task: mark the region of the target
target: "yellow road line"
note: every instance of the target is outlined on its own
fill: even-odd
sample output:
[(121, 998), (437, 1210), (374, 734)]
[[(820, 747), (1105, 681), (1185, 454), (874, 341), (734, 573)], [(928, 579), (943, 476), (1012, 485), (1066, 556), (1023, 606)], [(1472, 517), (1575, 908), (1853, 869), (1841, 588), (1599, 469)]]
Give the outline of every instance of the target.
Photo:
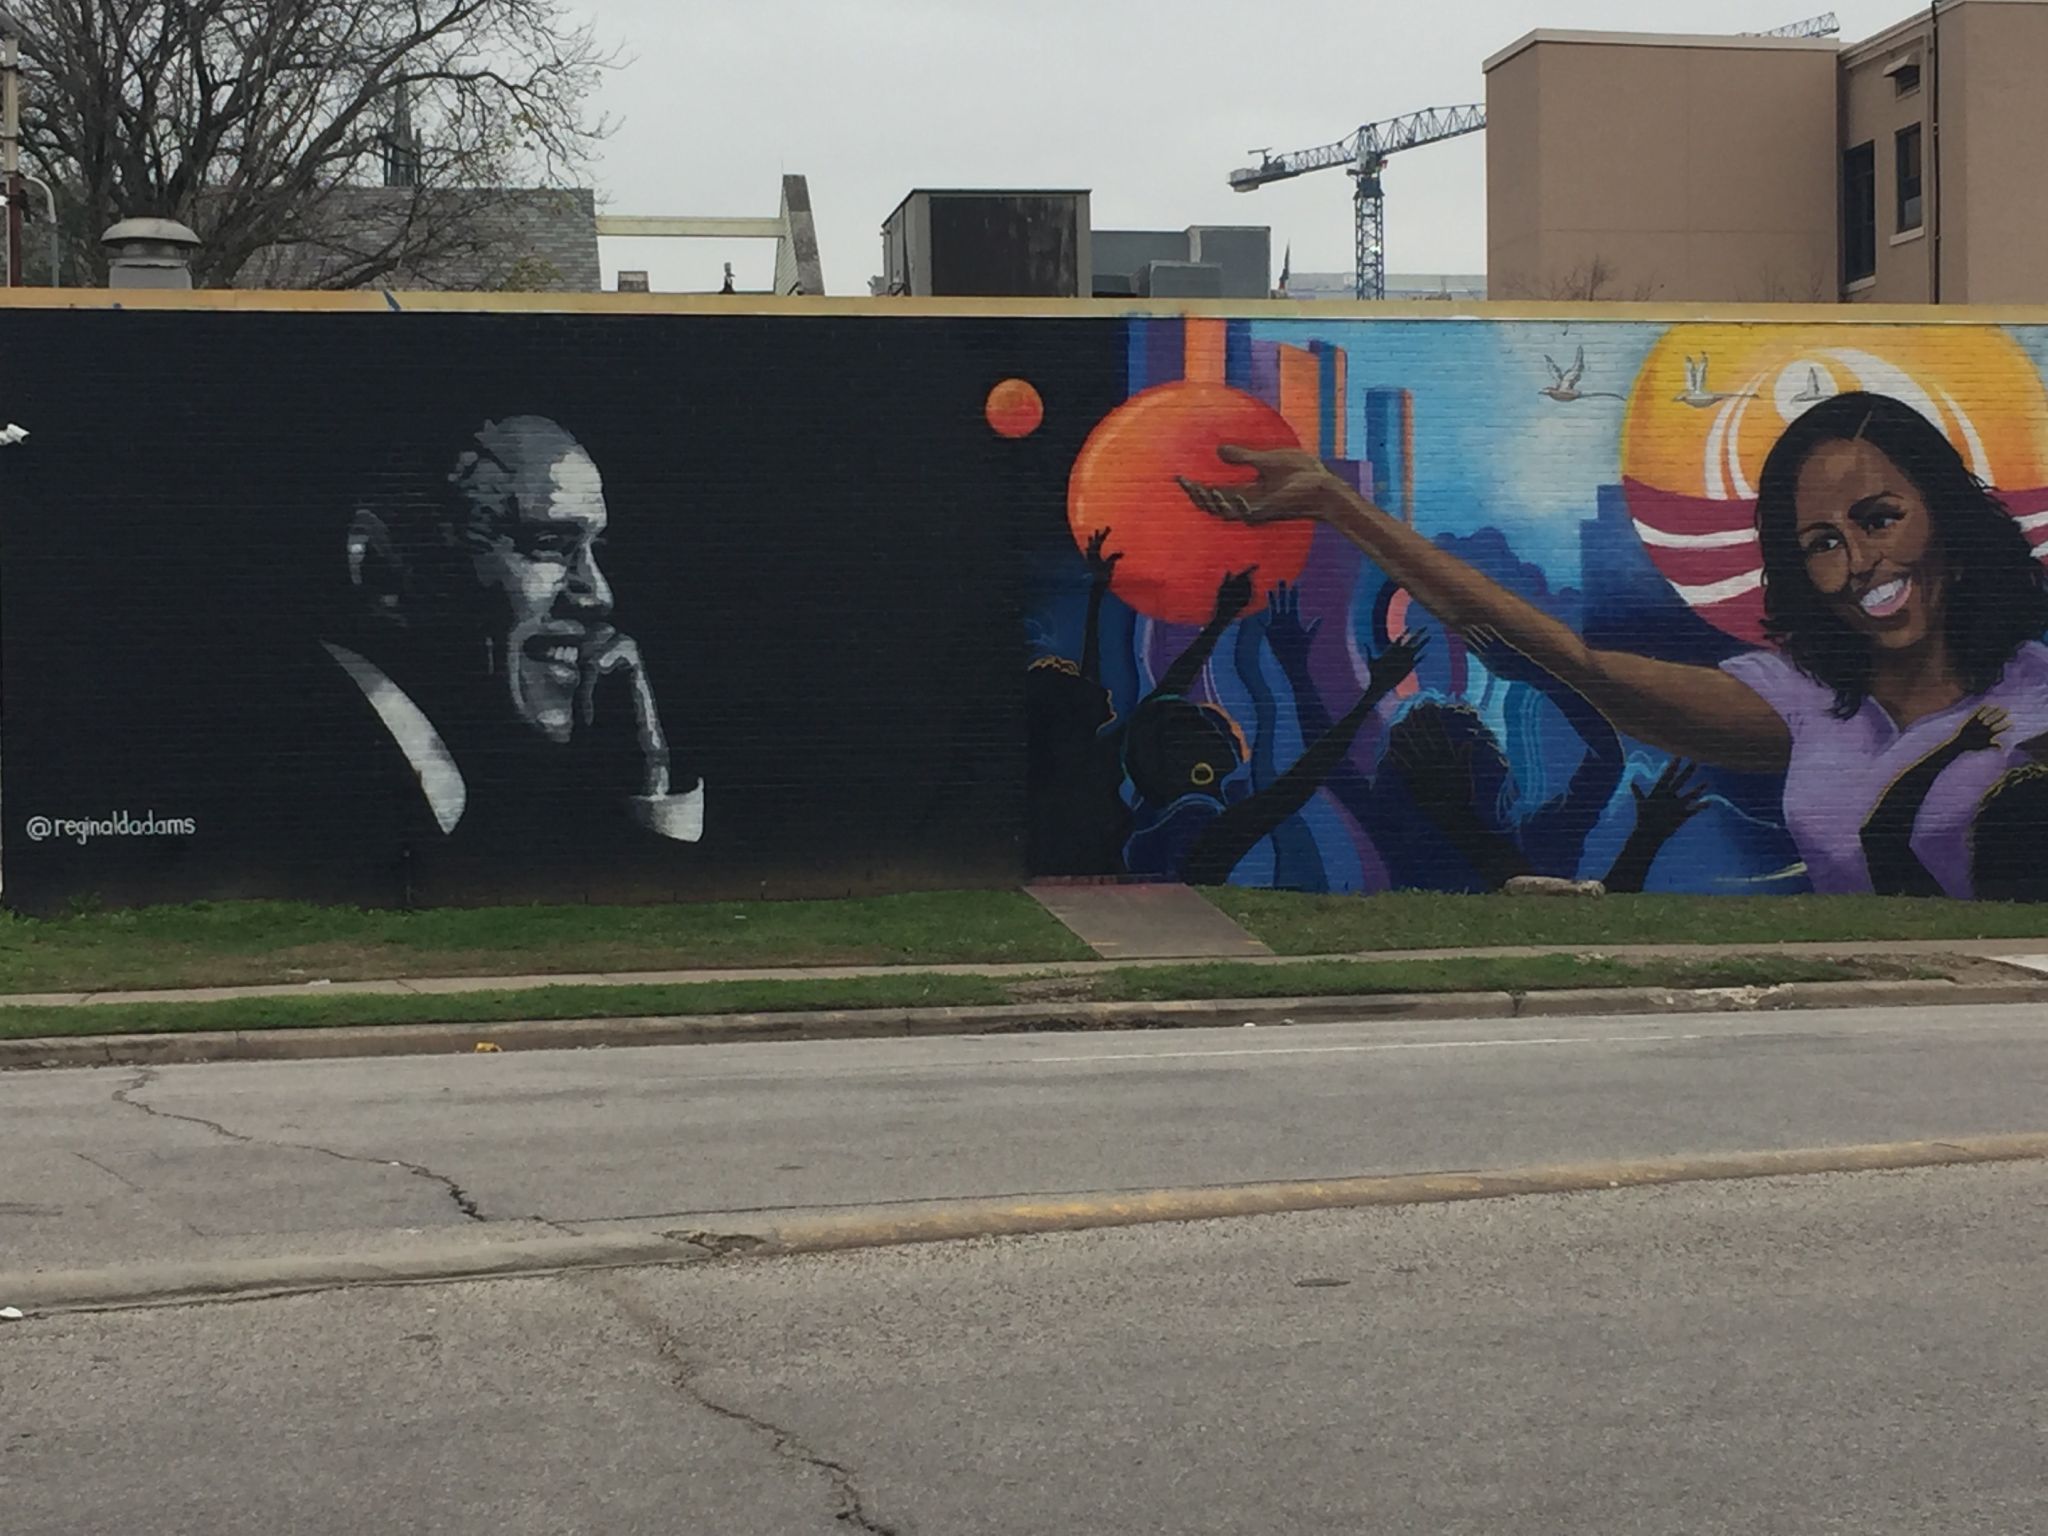
[(98, 1268), (0, 1273), (0, 1303), (41, 1313), (240, 1300), (351, 1287), (450, 1282), (882, 1248), (912, 1244), (1282, 1214), (1659, 1187), (1691, 1183), (2048, 1161), (2048, 1132), (1770, 1151), (1545, 1165), (1484, 1171), (1419, 1173), (1023, 1198), (973, 1199), (873, 1207), (777, 1220), (736, 1218), (716, 1226), (493, 1240), (486, 1225), (464, 1241), (391, 1250), (134, 1264)]

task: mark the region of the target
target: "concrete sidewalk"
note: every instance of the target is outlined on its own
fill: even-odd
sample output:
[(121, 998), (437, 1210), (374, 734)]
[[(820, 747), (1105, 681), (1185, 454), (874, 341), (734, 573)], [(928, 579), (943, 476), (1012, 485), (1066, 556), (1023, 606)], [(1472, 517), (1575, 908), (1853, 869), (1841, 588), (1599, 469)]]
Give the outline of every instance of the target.
[[(424, 977), (172, 989), (0, 994), (0, 1007), (214, 1002), (235, 999), (341, 995), (428, 996), (553, 987), (591, 987), (765, 981), (809, 981), (919, 974), (1004, 978), (1080, 976), (1125, 969), (1216, 963), (1182, 958), (1136, 958), (1117, 960), (731, 968), (601, 973), (590, 972)], [(1241, 955), (1227, 964), (1284, 965), (1322, 961), (1383, 962), (1535, 957), (1548, 955), (1593, 956), (1630, 960), (1766, 954), (1819, 957), (1958, 957), (1989, 961), (2037, 974), (2048, 974), (2048, 939), (2021, 939), (1836, 942), (1825, 941), (1760, 944), (1482, 946), (1423, 950), (1389, 950), (1317, 955)]]

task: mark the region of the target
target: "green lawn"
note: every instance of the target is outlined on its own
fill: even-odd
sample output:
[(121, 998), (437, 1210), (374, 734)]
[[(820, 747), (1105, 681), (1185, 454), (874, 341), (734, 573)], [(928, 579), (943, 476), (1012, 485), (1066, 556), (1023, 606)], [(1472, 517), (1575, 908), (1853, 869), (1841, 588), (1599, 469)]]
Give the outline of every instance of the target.
[(1316, 896), (1230, 887), (1204, 892), (1219, 907), (1281, 954), (1305, 955), (1484, 946), (1665, 944), (2048, 937), (2048, 905), (2037, 906), (1870, 897), (1711, 897), (1632, 895), (1585, 898), (1486, 895), (1470, 896), (1407, 892), (1369, 896)]
[[(828, 901), (370, 911), (273, 902), (217, 903), (35, 919), (0, 914), (0, 993), (88, 991), (451, 975), (523, 975), (848, 964), (1043, 963), (1091, 959), (1085, 947), (1029, 897), (1017, 891), (978, 891)], [(1408, 893), (1369, 897), (1313, 897), (1232, 888), (1209, 896), (1281, 954), (1304, 955), (1515, 944), (1768, 943), (1792, 940), (2048, 936), (2048, 908), (1866, 898), (1471, 897)]]
[(274, 902), (207, 903), (40, 920), (0, 914), (0, 992), (107, 990), (445, 975), (519, 974), (829, 964), (930, 964), (956, 962), (1039, 962), (1089, 958), (1087, 949), (1031, 898), (1018, 891), (971, 891), (826, 901), (374, 911)]
[(917, 973), (847, 979), (626, 986), (563, 986), (432, 996), (333, 995), (191, 1003), (0, 1007), (0, 1039), (135, 1033), (310, 1028), (366, 1024), (491, 1023), (509, 1020), (677, 1016), (863, 1008), (981, 1005), (1054, 1000), (1141, 1001), (1176, 999), (1347, 996), (1475, 990), (1519, 992), (1561, 988), (1636, 985), (1689, 988), (1937, 974), (1930, 970), (1881, 961), (1843, 962), (1774, 956), (1628, 962), (1569, 956), (1428, 961), (1321, 961), (1273, 966), (1231, 962), (1005, 980)]

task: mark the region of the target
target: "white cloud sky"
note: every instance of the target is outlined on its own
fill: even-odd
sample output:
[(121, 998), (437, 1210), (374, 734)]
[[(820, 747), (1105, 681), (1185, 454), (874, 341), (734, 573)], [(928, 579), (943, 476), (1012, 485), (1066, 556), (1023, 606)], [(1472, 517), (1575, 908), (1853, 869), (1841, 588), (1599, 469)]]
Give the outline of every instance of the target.
[[(1286, 151), (1339, 139), (1363, 123), (1430, 106), (1484, 100), (1483, 59), (1528, 31), (1540, 27), (1729, 32), (1777, 27), (1829, 7), (1819, 0), (1144, 0), (577, 0), (629, 62), (604, 81), (597, 107), (619, 123), (594, 177), (606, 212), (665, 215), (772, 215), (784, 171), (807, 175), (818, 219), (828, 292), (860, 295), (880, 265), (880, 223), (914, 187), (1054, 187), (1090, 189), (1096, 226), (1178, 228), (1199, 222), (1271, 225), (1276, 256), (1291, 241), (1297, 272), (1351, 268), (1350, 183), (1334, 169), (1244, 195), (1229, 191), (1225, 178), (1256, 146)], [(1404, 273), (1476, 272), (1484, 269), (1484, 138), (1476, 135), (1399, 155), (1387, 170), (1389, 270)], [(742, 287), (767, 287), (773, 247), (763, 242), (604, 241), (606, 286), (621, 268), (647, 268), (657, 290), (713, 290), (730, 260)], [(1844, 41), (1860, 40), (1917, 10), (1914, 0), (1836, 0)]]

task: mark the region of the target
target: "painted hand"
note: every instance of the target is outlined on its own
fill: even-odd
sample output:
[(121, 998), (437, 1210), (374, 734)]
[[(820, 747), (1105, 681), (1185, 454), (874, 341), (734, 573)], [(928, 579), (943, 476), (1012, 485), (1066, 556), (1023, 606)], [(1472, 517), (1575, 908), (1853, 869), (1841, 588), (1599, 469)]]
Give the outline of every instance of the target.
[(1370, 664), (1370, 681), (1372, 689), (1383, 697), (1390, 694), (1415, 671), (1427, 647), (1428, 637), (1426, 633), (1410, 630), (1397, 637)]
[(1538, 685), (1553, 681), (1552, 675), (1492, 626), (1478, 625), (1464, 631), (1462, 636), (1468, 646), (1488, 670), (1507, 681)]
[(1314, 454), (1299, 450), (1256, 450), (1224, 445), (1216, 453), (1224, 463), (1252, 467), (1258, 476), (1250, 485), (1209, 486), (1185, 477), (1176, 477), (1181, 488), (1197, 508), (1224, 520), (1255, 525), (1281, 521), (1321, 517), (1340, 504), (1341, 483)]
[(1305, 624), (1299, 615), (1299, 589), (1281, 582), (1269, 593), (1264, 625), (1268, 645), (1284, 670), (1297, 670), (1306, 663), (1313, 641), (1321, 626), (1321, 618), (1310, 619)]
[(1683, 759), (1671, 759), (1647, 792), (1639, 785), (1632, 786), (1631, 792), (1636, 802), (1636, 821), (1638, 829), (1662, 842), (1666, 840), (1688, 821), (1706, 809), (1707, 790), (1695, 782), (1696, 764)]
[(1239, 572), (1225, 574), (1218, 586), (1212, 622), (1219, 624), (1227, 623), (1241, 614), (1250, 606), (1255, 590), (1251, 579), (1257, 569), (1255, 565)]
[(1960, 727), (1954, 738), (1954, 744), (1961, 752), (1973, 752), (1987, 750), (1997, 745), (1999, 737), (2009, 726), (2010, 718), (2006, 711), (1996, 707), (1987, 706), (1977, 709)]
[(1104, 548), (1112, 529), (1102, 528), (1093, 532), (1084, 552), (1084, 556), (1092, 576), (1098, 580), (1106, 582), (1112, 577), (1116, 564), (1124, 557), (1121, 551), (1105, 554)]
[(669, 791), (669, 755), (651, 688), (636, 641), (614, 631), (584, 660), (582, 681), (579, 690), (579, 714), (586, 727), (594, 721), (598, 686), (609, 676), (623, 676), (628, 680), (634, 712), (635, 728), (643, 762), (641, 794), (660, 797)]

